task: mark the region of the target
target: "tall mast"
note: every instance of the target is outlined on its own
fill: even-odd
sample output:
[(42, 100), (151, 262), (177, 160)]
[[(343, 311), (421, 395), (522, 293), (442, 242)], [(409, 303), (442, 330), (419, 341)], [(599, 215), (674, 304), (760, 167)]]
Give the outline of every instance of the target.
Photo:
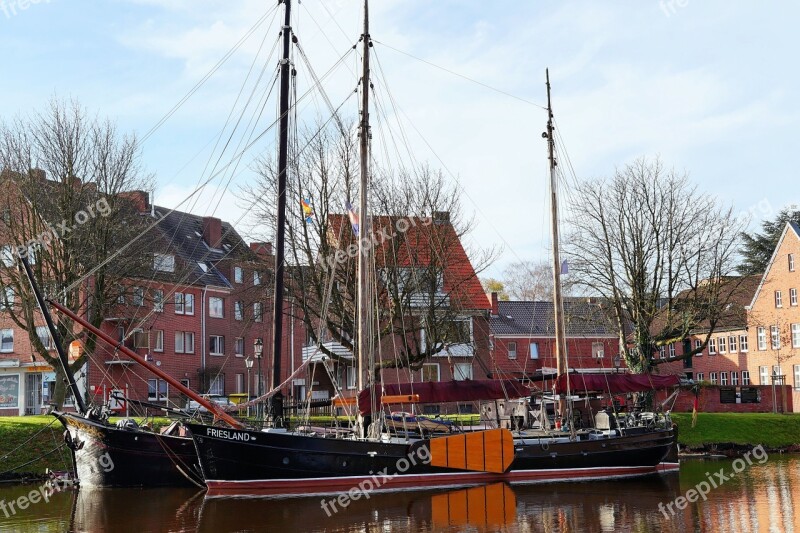
[(361, 120), (360, 127), (360, 180), (359, 203), (359, 238), (358, 283), (357, 289), (358, 303), (357, 315), (358, 319), (357, 344), (358, 360), (358, 391), (363, 390), (365, 374), (368, 368), (364, 359), (364, 353), (368, 348), (368, 325), (369, 321), (367, 281), (369, 241), (365, 238), (369, 229), (367, 201), (368, 189), (369, 143), (370, 132), (369, 121), (369, 50), (370, 46), (368, 0), (364, 0), (364, 28), (362, 38), (363, 43)]
[(70, 371), (68, 358), (63, 348), (62, 341), (53, 321), (50, 313), (37, 284), (28, 261), (26, 257), (21, 257), (21, 261), (33, 291), (36, 300), (42, 313), (58, 354), (59, 360), (66, 377), (75, 402), (80, 413), (84, 415), (88, 412), (83, 398), (74, 377), (73, 373)]
[[(283, 0), (285, 7), (285, 21), (282, 28), (283, 46), (283, 54), (280, 64), (280, 99), (278, 172), (275, 265), (275, 275), (273, 305), (273, 364), (272, 389), (278, 387), (281, 382), (282, 339), (283, 327), (283, 307), (284, 285), (285, 253), (286, 191), (288, 156), (289, 112), (290, 67), (291, 12), (291, 0)], [(281, 426), (283, 414), (283, 400), (281, 391), (277, 391), (271, 400), (270, 409), (273, 427)], [(259, 375), (259, 396), (264, 392), (260, 390), (261, 377)]]
[[(553, 118), (553, 114), (551, 102), (551, 89), (549, 77), (549, 69), (546, 70), (547, 104), (548, 118), (547, 131), (550, 178), (551, 206), (551, 224), (553, 255), (553, 262), (552, 266), (554, 286), (554, 312), (556, 343), (557, 373), (560, 376), (568, 372), (564, 314), (561, 280), (561, 268), (559, 238), (557, 183)], [(561, 406), (560, 411), (571, 416), (570, 402), (568, 400), (566, 409)], [(569, 381), (567, 377), (567, 396), (570, 396)], [(573, 430), (571, 421), (568, 417), (569, 427)]]

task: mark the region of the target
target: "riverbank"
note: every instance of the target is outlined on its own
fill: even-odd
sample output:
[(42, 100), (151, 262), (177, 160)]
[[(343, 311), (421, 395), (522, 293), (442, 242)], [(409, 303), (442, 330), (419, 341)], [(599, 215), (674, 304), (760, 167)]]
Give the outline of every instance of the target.
[(747, 449), (760, 445), (770, 451), (782, 451), (795, 452), (800, 451), (800, 415), (793, 414), (751, 413), (698, 413), (696, 427), (692, 427), (692, 413), (672, 413), (672, 419), (679, 427), (679, 443), (684, 450), (717, 453)]
[(42, 477), (47, 469), (58, 471), (72, 469), (69, 451), (64, 445), (63, 427), (53, 416), (40, 416), (10, 417), (0, 417), (0, 477), (0, 481), (34, 479)]

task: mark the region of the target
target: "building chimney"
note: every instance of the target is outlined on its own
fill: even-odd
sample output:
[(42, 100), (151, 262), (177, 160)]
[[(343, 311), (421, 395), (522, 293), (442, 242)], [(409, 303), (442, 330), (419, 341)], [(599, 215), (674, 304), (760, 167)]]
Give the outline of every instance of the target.
[(149, 192), (138, 190), (132, 190), (130, 191), (124, 191), (119, 193), (119, 197), (125, 198), (131, 202), (138, 213), (148, 213), (150, 209)]
[(450, 215), (449, 211), (433, 211), (432, 216), (434, 223), (438, 225), (445, 225), (450, 223)]
[(38, 168), (34, 168), (30, 170), (30, 176), (35, 179), (41, 181), (46, 181), (46, 177), (47, 175), (45, 170)]
[(213, 217), (203, 217), (203, 226), (202, 235), (205, 242), (211, 248), (220, 248), (222, 237), (222, 225), (220, 219)]
[(496, 292), (492, 292), (491, 295), (491, 314), (494, 316), (499, 316), (499, 300), (498, 293)]
[(273, 256), (273, 248), (271, 242), (251, 242), (250, 245), (250, 249), (260, 256)]

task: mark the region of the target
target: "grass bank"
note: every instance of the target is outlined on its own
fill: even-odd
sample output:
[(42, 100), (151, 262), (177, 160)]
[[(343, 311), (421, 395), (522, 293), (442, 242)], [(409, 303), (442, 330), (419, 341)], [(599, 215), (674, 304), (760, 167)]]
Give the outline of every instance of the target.
[(53, 416), (41, 416), (9, 417), (0, 417), (0, 479), (14, 479), (31, 474), (42, 475), (47, 468), (54, 470), (71, 469), (69, 450), (63, 444), (63, 427)]
[(800, 446), (800, 415), (790, 414), (786, 415), (767, 413), (699, 413), (696, 427), (691, 427), (692, 413), (672, 413), (672, 419), (679, 427), (679, 444), (694, 448), (701, 448), (713, 445), (732, 444), (743, 446), (755, 446), (760, 444), (768, 448), (778, 449)]

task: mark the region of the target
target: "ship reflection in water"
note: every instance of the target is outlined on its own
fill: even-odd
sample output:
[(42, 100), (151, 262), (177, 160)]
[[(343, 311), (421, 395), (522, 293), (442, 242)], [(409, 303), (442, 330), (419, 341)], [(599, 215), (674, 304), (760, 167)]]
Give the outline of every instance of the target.
[[(183, 489), (117, 489), (66, 491), (54, 495), (49, 503), (41, 502), (6, 518), (0, 511), (0, 531), (69, 531), (103, 532), (198, 531), (262, 531), (284, 533), (315, 531), (355, 532), (359, 531), (426, 532), (496, 531), (523, 532), (637, 531), (800, 531), (800, 511), (794, 510), (792, 495), (800, 491), (800, 458), (782, 456), (744, 470), (709, 492), (707, 501), (694, 502), (668, 516), (659, 510), (659, 504), (668, 504), (719, 471), (733, 472), (731, 460), (683, 462), (680, 474), (614, 481), (509, 486), (501, 484), (450, 490), (377, 493), (351, 501), (344, 511), (326, 513), (322, 505), (323, 498), (206, 497), (203, 492)], [(9, 502), (29, 492), (34, 487), (4, 487), (0, 489), (0, 501)]]

